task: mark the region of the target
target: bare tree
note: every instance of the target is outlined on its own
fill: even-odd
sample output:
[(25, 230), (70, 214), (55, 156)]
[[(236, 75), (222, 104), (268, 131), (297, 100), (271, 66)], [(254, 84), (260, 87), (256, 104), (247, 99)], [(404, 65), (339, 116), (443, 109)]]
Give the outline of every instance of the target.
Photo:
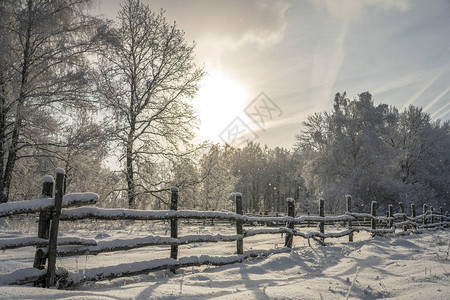
[(151, 11), (148, 6), (137, 0), (128, 0), (123, 4), (118, 16), (118, 27), (109, 29), (103, 28), (106, 44), (100, 55), (100, 64), (99, 88), (102, 103), (110, 112), (115, 124), (115, 129), (112, 135), (123, 153), (119, 160), (125, 160), (125, 173), (129, 207), (136, 207), (136, 197), (141, 193), (149, 193), (149, 188), (140, 179), (139, 166), (156, 163), (161, 159), (182, 155), (182, 152), (186, 153), (188, 142), (193, 136), (192, 128), (197, 123), (191, 105), (187, 100), (193, 97), (198, 89), (198, 83), (205, 73), (194, 65), (194, 44), (190, 45), (184, 40), (184, 32), (177, 28), (176, 24), (170, 25), (166, 21), (163, 10), (158, 14)]

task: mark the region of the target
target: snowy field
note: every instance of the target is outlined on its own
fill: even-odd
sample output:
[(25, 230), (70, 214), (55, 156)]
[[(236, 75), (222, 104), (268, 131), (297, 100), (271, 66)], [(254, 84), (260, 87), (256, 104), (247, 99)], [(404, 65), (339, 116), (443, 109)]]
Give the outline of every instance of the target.
[[(327, 240), (327, 246), (320, 246), (312, 240), (309, 246), (307, 241), (299, 237), (294, 238), (294, 249), (288, 253), (274, 254), (267, 257), (252, 259), (242, 263), (217, 267), (204, 266), (180, 269), (174, 274), (167, 270), (131, 277), (88, 283), (70, 290), (45, 289), (28, 286), (0, 286), (0, 299), (126, 299), (130, 298), (143, 299), (345, 299), (349, 292), (349, 299), (450, 299), (450, 229), (402, 237), (387, 236), (371, 238), (368, 233), (355, 233), (355, 242), (347, 243), (348, 237)], [(150, 235), (167, 236), (171, 233), (168, 224), (153, 222), (115, 222), (114, 226), (104, 222), (62, 222), (62, 236), (75, 236), (100, 240), (125, 239)], [(94, 268), (145, 261), (169, 257), (170, 246), (159, 246), (88, 256), (61, 258), (57, 260), (57, 267), (64, 267), (71, 273), (83, 274)], [(32, 267), (35, 247), (27, 247), (14, 250), (2, 251), (0, 257), (0, 282), (5, 282), (10, 274), (16, 270)], [(197, 243), (179, 247), (179, 258), (202, 255), (219, 256), (229, 256), (235, 253), (235, 242)], [(244, 240), (244, 250), (267, 250), (282, 247), (285, 239), (278, 234), (251, 237)], [(179, 236), (197, 234), (235, 234), (235, 227), (231, 225), (192, 225), (182, 224)], [(16, 221), (15, 227), (0, 231), (0, 239), (33, 236), (36, 231), (33, 223), (27, 224)]]

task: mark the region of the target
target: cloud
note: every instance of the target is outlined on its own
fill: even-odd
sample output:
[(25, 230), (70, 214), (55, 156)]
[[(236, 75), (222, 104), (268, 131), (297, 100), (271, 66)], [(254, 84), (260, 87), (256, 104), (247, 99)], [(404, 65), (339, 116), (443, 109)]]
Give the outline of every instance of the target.
[(430, 108), (434, 105), (446, 94), (450, 91), (450, 88), (448, 88), (446, 89), (434, 99), (425, 107), (424, 108), (423, 107), (424, 111), (428, 112)]
[(444, 73), (448, 70), (448, 66), (450, 63), (447, 63), (447, 64), (443, 66), (439, 72), (434, 76), (428, 82), (424, 84), (420, 90), (403, 105), (403, 109), (405, 109), (410, 105), (416, 102), (425, 92), (428, 89), (439, 79), (441, 78)]
[(340, 1), (332, 0), (309, 0), (317, 7), (323, 10), (325, 10), (331, 15), (338, 18), (357, 18), (366, 10), (372, 9), (376, 9), (386, 11), (395, 11), (404, 12), (408, 10), (411, 6), (410, 0), (394, 0), (396, 1), (388, 0), (338, 0)]
[(448, 102), (432, 114), (431, 115), (432, 118), (440, 118), (444, 116), (450, 112), (448, 110), (442, 113), (443, 110), (447, 108), (450, 104), (450, 102)]
[(344, 22), (340, 29), (336, 30), (336, 34), (334, 39), (327, 40), (326, 44), (321, 44), (317, 45), (313, 58), (311, 78), (311, 87), (312, 87), (310, 100), (322, 106), (323, 102), (329, 102), (333, 97), (335, 92), (333, 88), (335, 84), (345, 56), (345, 42), (349, 28), (349, 22)]
[(191, 37), (194, 32), (196, 40), (206, 40), (212, 43), (218, 43), (218, 46), (227, 46), (236, 47), (247, 42), (256, 43), (262, 46), (272, 45), (277, 43), (282, 40), (287, 23), (285, 17), (285, 13), (289, 7), (288, 1), (284, 0), (270, 1), (272, 0), (250, 0), (242, 1), (238, 0), (218, 1), (192, 0), (162, 1), (150, 1), (151, 7), (164, 7), (168, 16), (177, 21), (182, 29)]

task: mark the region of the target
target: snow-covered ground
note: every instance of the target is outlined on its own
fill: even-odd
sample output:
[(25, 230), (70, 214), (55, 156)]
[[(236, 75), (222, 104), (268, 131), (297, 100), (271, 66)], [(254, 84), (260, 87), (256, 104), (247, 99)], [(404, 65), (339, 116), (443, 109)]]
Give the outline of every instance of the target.
[[(47, 299), (51, 298), (82, 299), (123, 299), (127, 298), (148, 299), (345, 299), (349, 292), (349, 299), (377, 299), (381, 298), (404, 299), (450, 299), (450, 229), (400, 237), (387, 236), (371, 238), (368, 233), (355, 233), (355, 242), (347, 243), (348, 237), (327, 240), (327, 246), (320, 246), (311, 240), (311, 245), (301, 237), (294, 238), (294, 248), (291, 252), (272, 255), (226, 266), (216, 267), (203, 266), (180, 269), (174, 274), (167, 270), (154, 272), (149, 274), (85, 284), (70, 290), (45, 289), (28, 286), (0, 286), (0, 299)], [(88, 221), (75, 223), (63, 222), (62, 237), (76, 236), (100, 241), (138, 237), (150, 235), (166, 236), (171, 232), (167, 223), (147, 222), (103, 222)], [(91, 256), (60, 258), (56, 267), (64, 267), (71, 273), (83, 274), (94, 268), (103, 267), (169, 257), (169, 246), (152, 246), (133, 250), (107, 253)], [(0, 255), (0, 282), (4, 282), (11, 273), (19, 269), (30, 268), (33, 264), (34, 246), (19, 249), (2, 251)], [(218, 256), (231, 256), (235, 251), (235, 242), (197, 243), (179, 247), (179, 257), (203, 255)], [(244, 250), (258, 249), (267, 250), (282, 247), (285, 239), (278, 234), (253, 236), (244, 240)], [(182, 225), (179, 236), (197, 234), (216, 234), (231, 235), (236, 233), (233, 225)], [(0, 239), (31, 236), (36, 232), (33, 223), (20, 225), (18, 231), (8, 230), (0, 231)]]

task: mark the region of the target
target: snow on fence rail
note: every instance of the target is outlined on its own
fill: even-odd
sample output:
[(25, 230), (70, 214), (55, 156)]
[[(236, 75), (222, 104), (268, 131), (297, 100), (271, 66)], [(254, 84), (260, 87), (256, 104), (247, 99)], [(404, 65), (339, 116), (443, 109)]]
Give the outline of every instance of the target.
[[(55, 206), (55, 198), (42, 198), (42, 194), (39, 199), (21, 201), (6, 203), (0, 205), (0, 218), (9, 216), (14, 215), (28, 213), (34, 213), (43, 211), (50, 210)], [(75, 193), (63, 196), (62, 205), (64, 208), (68, 207), (88, 205), (96, 203), (98, 199), (98, 195), (94, 193)]]
[[(400, 204), (400, 213), (393, 213), (393, 206), (389, 205), (387, 216), (376, 216), (376, 201), (372, 202), (371, 213), (357, 213), (351, 211), (351, 196), (346, 196), (347, 211), (344, 215), (334, 216), (324, 216), (325, 200), (319, 198), (319, 216), (305, 216), (295, 217), (295, 201), (291, 198), (287, 198), (287, 216), (247, 216), (242, 213), (242, 194), (235, 193), (236, 212), (222, 212), (177, 210), (178, 196), (178, 188), (172, 188), (170, 211), (151, 211), (124, 209), (103, 209), (92, 207), (77, 208), (61, 210), (68, 207), (96, 204), (98, 196), (93, 193), (62, 195), (64, 175), (64, 171), (57, 168), (55, 195), (53, 199), (53, 176), (44, 176), (42, 194), (38, 199), (4, 204), (0, 204), (0, 217), (26, 213), (39, 212), (39, 222), (38, 237), (0, 240), (0, 249), (10, 249), (29, 246), (37, 246), (33, 268), (20, 270), (10, 274), (8, 282), (2, 284), (23, 284), (32, 283), (49, 287), (58, 282), (60, 287), (68, 287), (85, 282), (139, 274), (164, 269), (172, 269), (203, 265), (220, 265), (241, 262), (250, 257), (265, 256), (270, 254), (291, 251), (293, 238), (300, 237), (325, 245), (325, 239), (349, 236), (349, 242), (353, 242), (353, 233), (361, 231), (368, 231), (374, 235), (387, 234), (405, 235), (414, 232), (419, 233), (423, 230), (450, 226), (450, 216), (444, 215), (441, 207), (439, 215), (430, 207), (424, 205), (422, 214), (417, 216), (413, 204), (411, 216), (406, 215), (402, 204)], [(170, 220), (171, 236), (153, 236), (97, 242), (96, 240), (75, 238), (57, 238), (59, 221), (70, 221), (83, 219), (112, 220)], [(89, 270), (83, 277), (55, 267), (56, 257), (83, 255), (96, 255), (100, 253), (128, 250), (155, 245), (171, 245), (170, 258)], [(236, 223), (236, 235), (193, 235), (178, 237), (178, 219), (195, 219), (230, 220)], [(207, 256), (178, 258), (178, 246), (197, 242), (236, 242), (237, 255), (224, 257), (215, 257)], [(243, 251), (244, 238), (264, 234), (285, 234), (285, 248), (262, 251)], [(343, 221), (348, 227), (340, 232), (325, 233), (325, 225)], [(264, 224), (285, 225), (278, 228), (270, 228), (247, 230), (244, 225), (253, 225)], [(319, 232), (301, 232), (300, 225), (318, 223)], [(362, 221), (370, 220), (370, 227), (361, 226)], [(56, 246), (70, 245), (62, 248)], [(47, 270), (44, 270), (47, 259)], [(400, 232), (395, 231), (400, 228)]]
[[(49, 242), (47, 239), (36, 237), (28, 237), (24, 238), (12, 238), (4, 239), (0, 240), (0, 250), (12, 249), (30, 246), (44, 247), (48, 246)], [(93, 239), (84, 239), (76, 237), (62, 237), (57, 239), (57, 246), (72, 245), (95, 246), (97, 245), (97, 241)]]

